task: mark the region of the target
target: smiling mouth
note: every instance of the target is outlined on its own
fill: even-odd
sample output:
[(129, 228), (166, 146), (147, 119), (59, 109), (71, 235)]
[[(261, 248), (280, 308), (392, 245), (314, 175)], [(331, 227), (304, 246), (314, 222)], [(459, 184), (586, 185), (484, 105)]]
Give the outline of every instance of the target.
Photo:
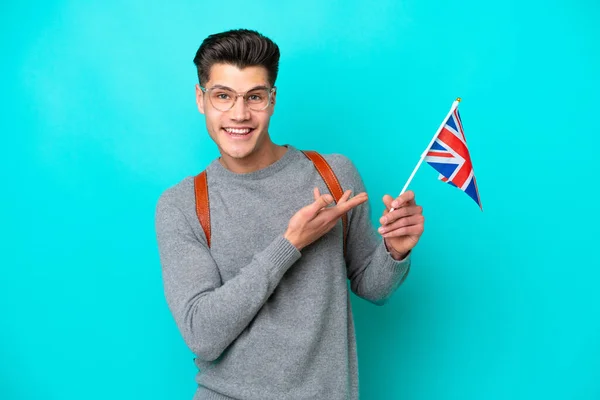
[(227, 133), (233, 136), (245, 136), (247, 135), (255, 129), (252, 128), (223, 128)]

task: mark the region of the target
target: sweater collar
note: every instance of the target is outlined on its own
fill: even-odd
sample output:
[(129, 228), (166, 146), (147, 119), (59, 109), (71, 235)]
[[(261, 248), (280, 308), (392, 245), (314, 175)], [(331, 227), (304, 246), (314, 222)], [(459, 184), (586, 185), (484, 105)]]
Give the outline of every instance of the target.
[(212, 161), (207, 168), (207, 173), (215, 177), (239, 179), (244, 180), (254, 180), (266, 178), (274, 174), (283, 169), (299, 157), (302, 156), (301, 152), (294, 147), (286, 144), (287, 150), (281, 158), (267, 167), (248, 173), (236, 173), (231, 171), (226, 168), (219, 162), (218, 158)]

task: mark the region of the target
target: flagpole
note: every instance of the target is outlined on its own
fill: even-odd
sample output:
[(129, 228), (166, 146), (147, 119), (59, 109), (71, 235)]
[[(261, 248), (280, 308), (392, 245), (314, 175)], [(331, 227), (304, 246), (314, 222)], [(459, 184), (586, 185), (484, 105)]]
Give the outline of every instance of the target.
[[(449, 112), (440, 125), (437, 131), (431, 141), (422, 154), (416, 166), (413, 170), (410, 176), (399, 195), (399, 196), (403, 194), (406, 190), (413, 178), (423, 161), (428, 151), (431, 147), (436, 139), (443, 128), (446, 122), (450, 117), (454, 111), (458, 106), (461, 100), (459, 96), (453, 103)], [(395, 211), (393, 207), (392, 207), (389, 212)]]

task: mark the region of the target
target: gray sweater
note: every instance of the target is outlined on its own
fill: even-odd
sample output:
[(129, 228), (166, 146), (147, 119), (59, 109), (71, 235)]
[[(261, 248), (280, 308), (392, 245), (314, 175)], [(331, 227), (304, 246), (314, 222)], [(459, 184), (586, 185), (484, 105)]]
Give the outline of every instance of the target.
[[(410, 266), (409, 257), (399, 262), (392, 258), (371, 223), (368, 201), (349, 212), (348, 254), (344, 260), (342, 220), (326, 235), (300, 252), (283, 237), (290, 219), (300, 208), (313, 202), (313, 189), (316, 185), (322, 193), (328, 193), (327, 187), (310, 160), (291, 145), (281, 159), (266, 168), (247, 174), (232, 173), (215, 160), (207, 167), (212, 233), (211, 249), (207, 245), (205, 235), (196, 217), (193, 178), (189, 177), (162, 193), (157, 205), (156, 226), (166, 300), (186, 344), (196, 356), (198, 390), (194, 399), (328, 399), (358, 399), (358, 370), (354, 327), (347, 281), (355, 294), (376, 304), (383, 304), (403, 281)], [(342, 155), (323, 155), (334, 170), (344, 190), (351, 189), (356, 194), (366, 190), (358, 172), (350, 160)]]

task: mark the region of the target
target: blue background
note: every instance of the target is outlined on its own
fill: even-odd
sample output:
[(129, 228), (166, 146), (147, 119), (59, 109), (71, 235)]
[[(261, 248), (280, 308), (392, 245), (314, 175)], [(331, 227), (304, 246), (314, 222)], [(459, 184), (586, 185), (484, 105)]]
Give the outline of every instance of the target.
[(595, 203), (598, 159), (594, 152), (600, 102), (600, 15), (597, 1), (385, 1), (231, 1), (221, 2), (104, 1), (100, 2), (52, 1), (0, 5), (1, 161), (0, 397), (4, 399), (191, 399), (195, 387), (192, 355), (184, 345), (164, 301), (153, 222), (156, 199), (165, 188), (203, 169), (218, 154), (194, 102), (195, 69), (191, 61), (202, 39), (211, 33), (241, 26), (256, 29), (275, 40), (282, 50), (278, 102), (271, 131), (275, 143), (348, 155), (360, 169), (373, 202), (373, 221), (382, 213), (381, 195), (398, 193), (455, 97), (463, 97), (460, 109), (485, 212), (462, 192), (437, 180), (437, 172), (423, 164), (410, 187), (424, 208), (427, 228), (415, 253), (410, 277), (385, 307), (377, 307), (353, 296), (363, 399), (600, 399), (600, 272), (595, 245), (599, 220)]

